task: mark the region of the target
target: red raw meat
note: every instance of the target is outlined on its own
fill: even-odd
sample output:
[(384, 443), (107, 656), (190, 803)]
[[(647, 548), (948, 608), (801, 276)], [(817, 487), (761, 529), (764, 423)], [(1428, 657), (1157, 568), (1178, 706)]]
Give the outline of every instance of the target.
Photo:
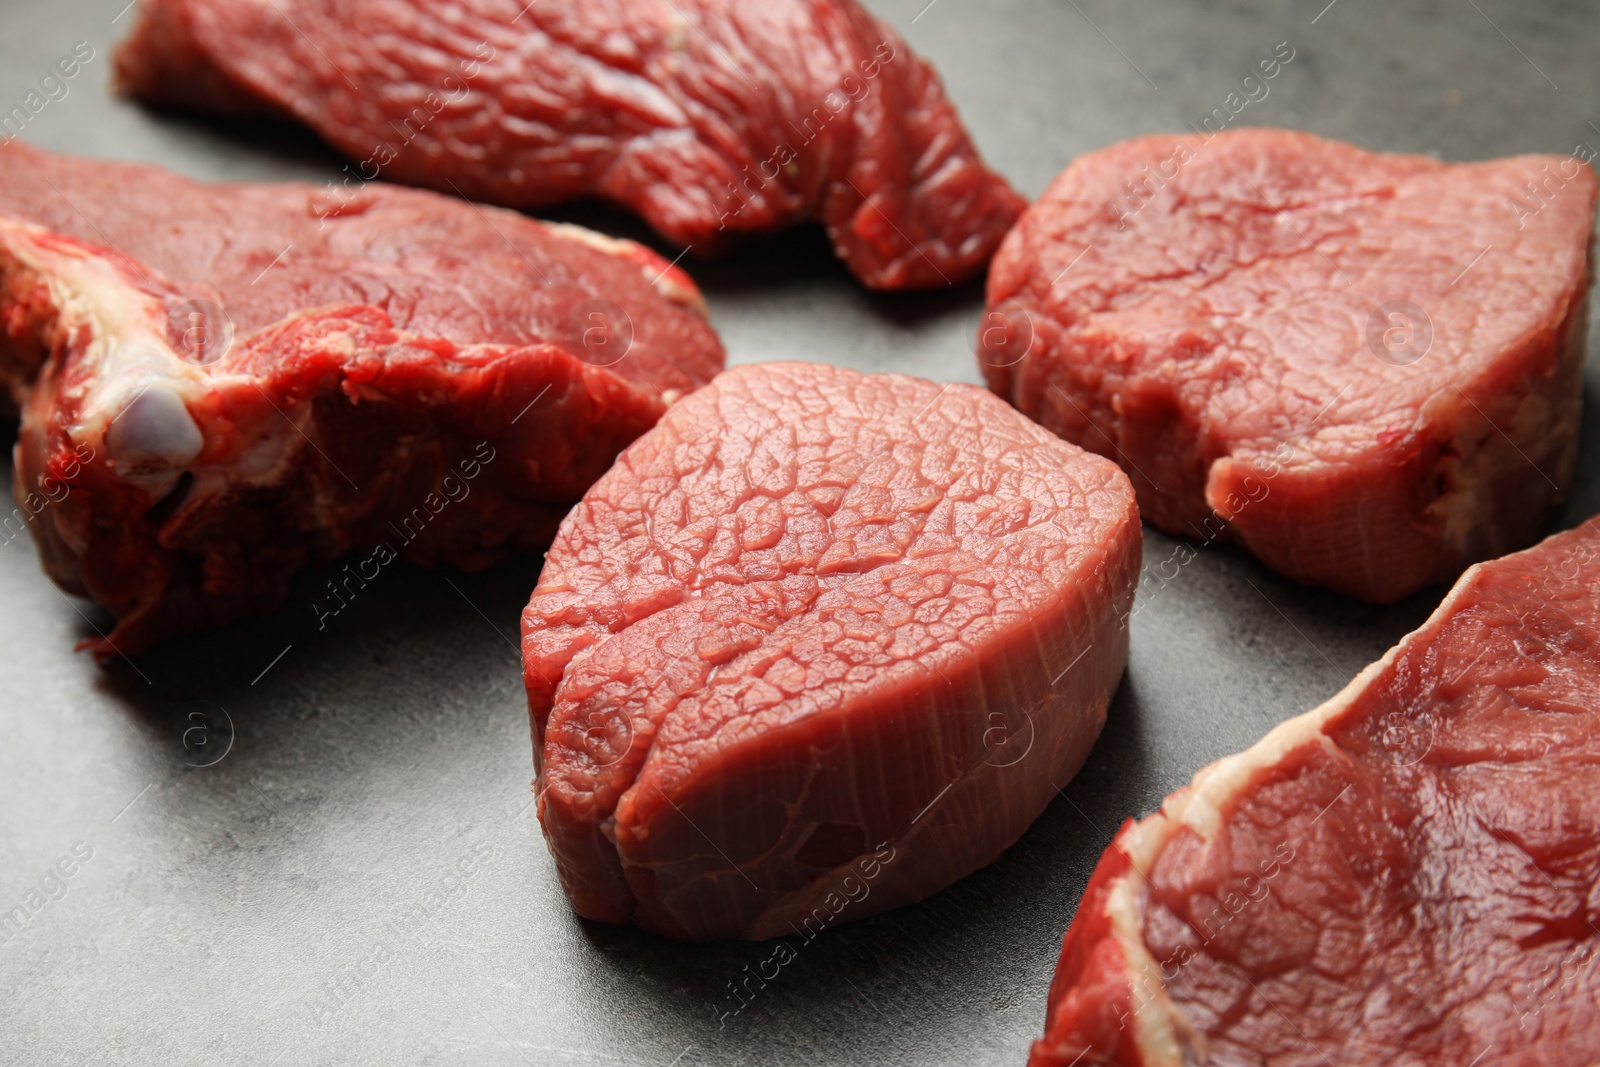
[(804, 934), (921, 899), (993, 860), (1016, 840), (1088, 754), (1126, 661), (1126, 618), (1139, 569), (1141, 537), (1131, 485), (1114, 465), (1052, 437), (980, 389), (808, 364), (770, 364), (732, 369), (683, 402), (626, 452), (563, 523), (523, 620), (523, 653), (540, 786), (539, 814), (565, 890), (579, 914), (688, 940)]
[(671, 241), (710, 254), (740, 235), (767, 233), (813, 218), (824, 223), (839, 255), (866, 285), (884, 290), (961, 282), (981, 270), (1026, 203), (982, 163), (931, 67), (854, 0), (636, 0), (604, 4), (533, 4), (513, 0), (142, 0), (138, 25), (115, 57), (123, 88), (152, 103), (218, 112), (280, 114), (307, 124), (352, 160), (346, 189), (378, 176), (520, 208), (536, 208), (579, 197), (597, 197), (633, 210)]
[(1425, 585), (1451, 579), (1466, 564), (1530, 544), (1568, 485), (1576, 448), (1596, 177), (1574, 157), (1526, 156), (1481, 163), (1447, 164), (1419, 156), (1379, 155), (1295, 132), (1254, 129), (1200, 136), (1153, 136), (1125, 142), (1075, 160), (1007, 238), (989, 276), (989, 313), (979, 351), (989, 386), (1047, 428), (1121, 463), (1136, 485), (1144, 518), (1170, 533), (1206, 541), (1230, 536), (1284, 575), (1371, 601), (1392, 602)]
[(29, 525), (50, 575), (66, 590), (96, 598), (120, 620), (110, 636), (88, 642), (96, 651), (132, 654), (163, 638), (281, 605), (289, 575), (303, 566), (383, 544), (402, 560), (479, 569), (509, 553), (543, 549), (568, 506), (680, 395), (710, 380), (725, 358), (689, 279), (640, 246), (432, 194), (390, 187), (368, 188), (338, 216), (319, 220), (315, 185), (204, 185), (156, 168), (58, 157), (15, 141), (0, 150), (0, 377), (24, 413), (16, 460), (18, 508), (5, 523), (7, 539)]
[(1051, 992), (1046, 1037), (1035, 1043), (1030, 1067), (1324, 1066), (1328, 1064), (1589, 1067), (1600, 1047), (1600, 549), (1600, 519), (1467, 572), (1430, 619), (1326, 704), (1275, 729), (1251, 749), (1205, 768), (1148, 820), (1125, 824), (1094, 874), (1065, 940)]

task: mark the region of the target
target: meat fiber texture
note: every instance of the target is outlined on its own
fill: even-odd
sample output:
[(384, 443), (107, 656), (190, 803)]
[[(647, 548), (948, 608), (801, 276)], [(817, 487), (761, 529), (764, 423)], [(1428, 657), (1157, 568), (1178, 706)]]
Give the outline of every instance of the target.
[(476, 569), (514, 552), (543, 549), (569, 505), (681, 394), (709, 381), (725, 360), (692, 282), (638, 245), (424, 192), (370, 186), (336, 215), (319, 216), (320, 188), (305, 184), (207, 185), (154, 168), (59, 157), (13, 141), (0, 150), (0, 376), (23, 413), (16, 460), (16, 510), (4, 521), (7, 540), (30, 527), (48, 572), (67, 591), (96, 598), (118, 618), (116, 628), (86, 644), (99, 653), (136, 653), (159, 639), (279, 606), (293, 571), (360, 549), (367, 574), (393, 558)]
[(1212, 764), (1145, 821), (1125, 824), (1095, 872), (1065, 940), (1052, 989), (1045, 1037), (1034, 1045), (1031, 1067), (1359, 1064), (1590, 1067), (1600, 1044), (1600, 904), (1600, 519), (1527, 550), (1468, 570), (1429, 620), (1326, 704), (1275, 729), (1249, 751)]
[(580, 915), (691, 940), (805, 935), (923, 898), (993, 860), (1016, 839), (1085, 760), (1122, 672), (1142, 542), (1132, 488), (1115, 465), (1056, 439), (978, 388), (808, 364), (765, 364), (731, 369), (674, 408), (619, 459), (564, 522), (523, 619), (523, 651), (537, 766), (539, 814), (565, 890)]
[(520, 208), (536, 208), (579, 197), (599, 197), (637, 213), (666, 238), (705, 255), (744, 235), (768, 233), (812, 218), (821, 222), (852, 273), (873, 289), (904, 289), (952, 284), (980, 272), (1026, 203), (1002, 179), (984, 166), (931, 67), (854, 0), (633, 0), (604, 4), (527, 4), (520, 0), (143, 0), (136, 28), (115, 59), (124, 90), (153, 103), (222, 112), (286, 115), (311, 127), (352, 160), (356, 179), (378, 176)]
[(1300, 133), (1253, 128), (1203, 136), (1152, 136), (1124, 142), (1075, 160), (1010, 234), (993, 264), (979, 356), (990, 387), (1050, 430), (1120, 462), (1136, 485), (1143, 516), (1162, 530), (1206, 543), (1230, 537), (1286, 576), (1375, 602), (1392, 602), (1425, 585), (1452, 579), (1466, 564), (1529, 545), (1567, 488), (1575, 456), (1596, 179), (1576, 157), (1530, 156), (1453, 165), (1418, 156), (1374, 154)]

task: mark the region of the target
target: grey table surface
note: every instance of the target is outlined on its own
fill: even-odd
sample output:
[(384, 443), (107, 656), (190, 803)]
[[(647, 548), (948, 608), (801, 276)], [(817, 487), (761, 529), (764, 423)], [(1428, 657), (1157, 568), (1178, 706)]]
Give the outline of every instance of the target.
[[(395, 568), (319, 632), (311, 608), (317, 576), (297, 581), (285, 611), (100, 667), (71, 646), (105, 620), (46, 581), (27, 537), (0, 544), (0, 911), (23, 905), (29, 921), (0, 947), (0, 1061), (10, 1064), (1020, 1064), (1042, 1023), (1057, 946), (1095, 861), (1123, 818), (1148, 812), (1199, 768), (1328, 697), (1429, 612), (1439, 589), (1385, 610), (1294, 586), (1229, 547), (1208, 546), (1168, 584), (1150, 571), (1176, 544), (1151, 530), (1127, 675), (1088, 765), (1003, 859), (924, 903), (831, 932), (807, 944), (741, 1011), (727, 989), (774, 951), (744, 942), (688, 947), (577, 920), (567, 908), (530, 807), (530, 748), (515, 645), (518, 614), (538, 573), (535, 559), (472, 575)], [(1518, 4), (1505, 0), (1167, 0), (878, 0), (871, 5), (937, 65), (988, 160), (1033, 196), (1075, 155), (1137, 133), (1182, 130), (1224, 103), (1259, 60), (1287, 41), (1295, 57), (1236, 121), (1297, 127), (1378, 149), (1422, 152), (1453, 160), (1600, 145), (1600, 12), (1585, 2)], [(764, 241), (720, 262), (691, 262), (735, 363), (792, 357), (977, 382), (972, 342), (982, 304), (981, 285), (911, 296), (871, 296), (852, 282), (813, 229)], [(2, 0), (0, 104), (18, 103), (57, 58), (87, 40), (96, 57), (27, 127), (24, 138), (52, 150), (152, 161), (209, 178), (333, 178), (340, 164), (312, 138), (279, 129), (196, 123), (150, 114), (108, 93), (109, 51), (132, 19), (122, 0)], [(1595, 418), (1586, 424), (1573, 496), (1552, 530), (1600, 511)], [(637, 236), (626, 217), (580, 208), (564, 216)], [(70, 879), (50, 875), (60, 858), (77, 854)]]

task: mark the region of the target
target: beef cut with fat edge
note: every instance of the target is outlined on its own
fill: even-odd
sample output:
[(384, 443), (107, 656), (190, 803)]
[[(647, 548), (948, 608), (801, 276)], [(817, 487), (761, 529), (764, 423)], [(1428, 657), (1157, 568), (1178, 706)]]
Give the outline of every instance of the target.
[(818, 219), (851, 271), (871, 288), (900, 289), (952, 284), (980, 271), (1025, 204), (1003, 179), (984, 167), (932, 68), (854, 0), (633, 0), (604, 4), (531, 4), (516, 0), (143, 0), (136, 29), (116, 55), (118, 79), (129, 92), (154, 103), (230, 113), (256, 112), (289, 116), (310, 126), (353, 161), (351, 183), (379, 176), (519, 208), (535, 208), (578, 197), (598, 197), (635, 211), (667, 239), (709, 254), (735, 238)]
[(1007, 238), (989, 276), (989, 312), (978, 351), (989, 386), (1049, 429), (1120, 462), (1135, 483), (1144, 518), (1170, 533), (1205, 541), (1231, 537), (1282, 574), (1373, 601), (1390, 603), (1427, 584), (1451, 579), (1466, 564), (1530, 544), (1568, 485), (1576, 449), (1596, 180), (1579, 157), (1527, 156), (1464, 165), (1379, 153), (1284, 130), (1250, 129), (1212, 136), (1159, 135), (1124, 142), (1074, 160)]
[(306, 183), (207, 185), (153, 167), (60, 157), (13, 141), (0, 149), (0, 379), (23, 414), (8, 538), (30, 528), (49, 572), (64, 589), (98, 599), (119, 619), (114, 631), (86, 643), (98, 652), (134, 653), (165, 637), (278, 606), (294, 570), (356, 550), (421, 563), (480, 568), (510, 553), (543, 549), (568, 506), (680, 395), (710, 380), (725, 360), (692, 282), (658, 256), (634, 244), (424, 192), (371, 186), (336, 215), (319, 216), (320, 188)]
[(1034, 1045), (1030, 1067), (1175, 1067), (1195, 1063), (1265, 1067), (1360, 1064), (1586, 1067), (1594, 1063), (1600, 1022), (1600, 519), (1534, 547), (1468, 570), (1429, 620), (1323, 706), (1281, 725), (1248, 751), (1210, 765), (1142, 822), (1125, 824), (1097, 868), (1066, 937), (1051, 992), (1045, 1036)]
[(1126, 663), (1127, 616), (1139, 568), (1141, 536), (1131, 485), (1115, 465), (1053, 437), (978, 388), (790, 362), (734, 368), (679, 404), (627, 451), (564, 522), (523, 619), (523, 651), (538, 774), (539, 816), (569, 899), (580, 915), (692, 940), (804, 934), (923, 898), (1000, 856), (1083, 763)]

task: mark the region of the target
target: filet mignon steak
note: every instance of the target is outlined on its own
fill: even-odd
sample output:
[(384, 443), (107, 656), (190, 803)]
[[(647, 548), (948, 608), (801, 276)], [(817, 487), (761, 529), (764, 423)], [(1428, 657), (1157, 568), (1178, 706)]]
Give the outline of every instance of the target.
[(1031, 1067), (1365, 1064), (1584, 1067), (1594, 1064), (1600, 1025), (1600, 678), (1600, 519), (1530, 549), (1468, 570), (1429, 620), (1324, 705), (1275, 729), (1249, 751), (1212, 764), (1142, 823), (1126, 823), (1101, 861), (1063, 943), (1044, 1038), (1034, 1045)]
[(864, 284), (886, 290), (956, 283), (980, 271), (1025, 204), (1003, 179), (984, 166), (930, 66), (854, 0), (633, 0), (603, 4), (532, 4), (519, 0), (143, 0), (136, 28), (115, 57), (123, 88), (152, 103), (224, 112), (281, 114), (308, 124), (353, 161), (334, 201), (378, 175), (519, 208), (535, 208), (578, 197), (598, 197), (636, 212), (665, 237), (704, 254), (740, 235), (766, 233), (813, 218), (825, 225), (839, 255)]
[(1142, 542), (1132, 488), (1115, 465), (1056, 439), (980, 389), (808, 364), (770, 364), (734, 368), (680, 403), (626, 452), (564, 521), (523, 619), (523, 651), (539, 781), (539, 814), (566, 891), (579, 914), (690, 940), (803, 934), (920, 899), (993, 860), (1016, 840), (1088, 754), (1121, 674)]
[(1452, 165), (1419, 156), (1382, 155), (1287, 130), (1242, 129), (1204, 138), (1186, 135), (1142, 137), (1078, 158), (1005, 240), (988, 281), (989, 311), (978, 349), (990, 387), (1057, 434), (1119, 461), (1135, 483), (1144, 517), (1168, 532), (1205, 541), (1228, 535), (1290, 578), (1389, 603), (1427, 584), (1451, 579), (1464, 565), (1532, 543), (1551, 505), (1564, 496), (1575, 454), (1596, 179), (1575, 157), (1531, 156)]
[(711, 379), (724, 356), (689, 279), (640, 246), (424, 192), (372, 186), (337, 216), (318, 218), (319, 188), (305, 184), (209, 185), (149, 167), (72, 159), (11, 142), (0, 150), (0, 375), (24, 415), (17, 449), (16, 508), (4, 524), (7, 539), (30, 527), (49, 573), (67, 590), (99, 599), (119, 620), (113, 633), (87, 643), (97, 651), (131, 654), (164, 637), (278, 606), (294, 570), (357, 549), (423, 563), (480, 568), (514, 550), (543, 549), (565, 510), (677, 396)]

